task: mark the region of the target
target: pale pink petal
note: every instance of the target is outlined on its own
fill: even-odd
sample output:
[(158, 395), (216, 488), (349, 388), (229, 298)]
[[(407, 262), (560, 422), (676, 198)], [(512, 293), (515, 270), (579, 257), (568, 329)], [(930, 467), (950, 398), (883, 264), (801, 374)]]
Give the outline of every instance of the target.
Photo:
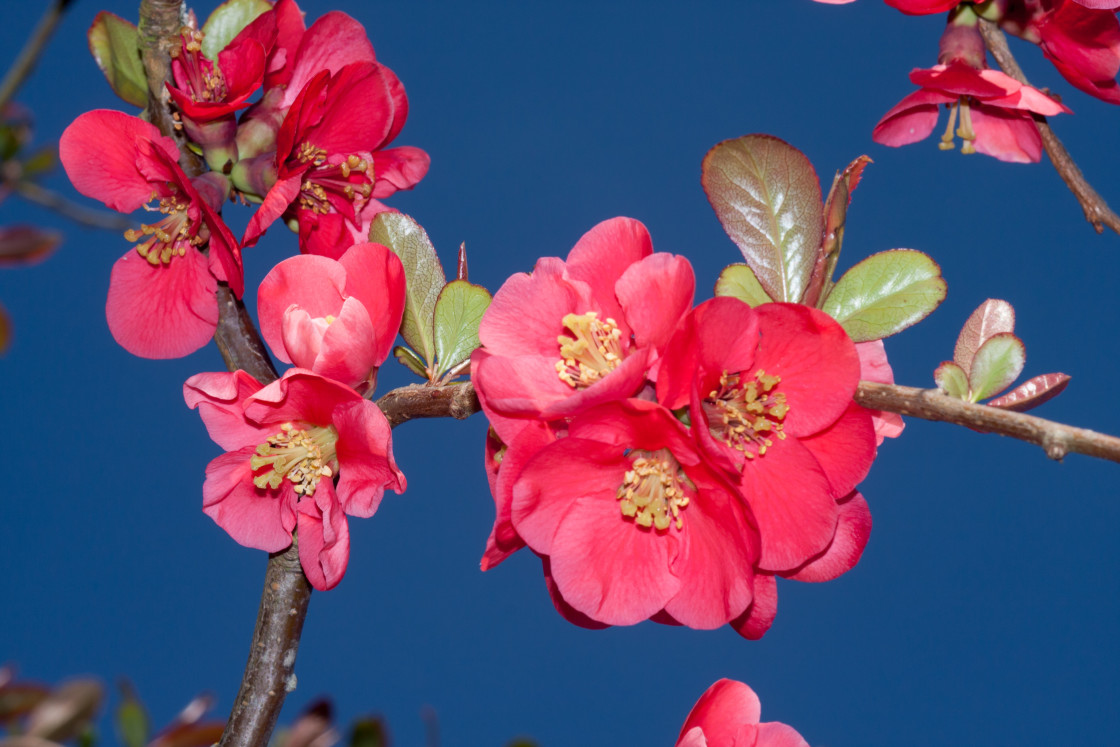
[(615, 298), (615, 284), (629, 266), (653, 253), (652, 244), (647, 228), (640, 222), (631, 218), (619, 217), (601, 222), (582, 236), (569, 254), (566, 263), (568, 273), (572, 278), (585, 282), (590, 286), (592, 295), (600, 305), (604, 316), (622, 320), (621, 308)]
[(786, 724), (778, 722), (767, 722), (759, 725), (755, 747), (810, 747), (804, 739), (796, 730)]
[(419, 148), (408, 146), (400, 146), (394, 148), (379, 150), (372, 153), (375, 179), (371, 196), (377, 199), (383, 199), (400, 190), (411, 190), (428, 172), (430, 165), (430, 158), (427, 153)]
[(811, 560), (795, 572), (784, 577), (805, 582), (820, 582), (832, 580), (855, 566), (860, 558), (868, 540), (872, 526), (872, 520), (868, 505), (860, 493), (854, 492), (839, 505), (839, 519), (834, 539), (826, 551), (818, 557)]
[(370, 314), (359, 300), (347, 297), (337, 319), (326, 325), (321, 340), (321, 348), (311, 368), (319, 374), (354, 387), (367, 380), (371, 371), (385, 359), (379, 357), (373, 324)]
[(347, 519), (336, 499), (329, 481), (320, 482), (313, 496), (305, 496), (297, 503), (298, 517), (298, 538), (300, 562), (306, 576), (315, 589), (323, 591), (333, 588), (340, 582), (347, 568), (349, 553), (349, 536)]
[(328, 326), (326, 319), (312, 317), (308, 312), (293, 304), (284, 313), (282, 319), (281, 345), (277, 348), (269, 344), (277, 358), (303, 368), (314, 370), (322, 344), (322, 338)]
[(337, 262), (323, 257), (308, 255), (298, 255), (281, 261), (263, 278), (258, 291), (258, 317), (262, 336), (277, 357), (286, 362), (293, 362), (286, 354), (282, 331), (286, 312), (294, 303), (311, 317), (337, 316), (344, 300), (343, 290), (346, 282), (346, 269)]
[(392, 450), (391, 429), (383, 413), (374, 403), (360, 398), (353, 402), (339, 406), (334, 412), (334, 424), (339, 433), (336, 451), (340, 467), (338, 490), (339, 501), (347, 514), (361, 518), (371, 517), (376, 511), (386, 488), (400, 494), (406, 489), (406, 479), (395, 463)]
[(237, 542), (245, 546), (270, 552), (277, 552), (291, 545), (291, 532), (295, 525), (295, 516), (287, 505), (290, 500), (290, 483), (286, 483), (277, 491), (261, 490), (252, 483), (252, 472), (249, 461), (255, 452), (253, 446), (226, 453), (211, 461), (206, 470), (206, 480), (203, 487), (203, 512), (209, 516)]
[[(709, 744), (704, 734), (703, 730), (699, 727), (692, 727), (680, 736), (675, 747), (708, 747)], [(823, 2), (829, 0), (817, 0)]]
[(113, 265), (106, 307), (107, 322), (114, 339), (129, 352), (140, 357), (159, 359), (183, 357), (206, 345), (213, 336), (218, 320), (218, 307), (216, 297), (217, 282), (209, 271), (206, 257), (192, 248), (187, 248), (185, 256), (174, 256), (169, 264), (154, 266), (132, 249)]
[(532, 274), (518, 273), (510, 277), (497, 292), (481, 323), (479, 333), (481, 342), (491, 353), (501, 356), (519, 356), (532, 354), (559, 357), (558, 336), (565, 333), (563, 319), (568, 313), (581, 314), (593, 311), (589, 288), (584, 284), (571, 282), (564, 277), (564, 263), (556, 258), (545, 257), (538, 261)]
[[(855, 344), (860, 360), (860, 380), (888, 384), (894, 384), (893, 372), (888, 362), (883, 341), (878, 340)], [(885, 438), (898, 437), (906, 426), (901, 415), (892, 412), (871, 410), (876, 436), (876, 446), (880, 445)]]

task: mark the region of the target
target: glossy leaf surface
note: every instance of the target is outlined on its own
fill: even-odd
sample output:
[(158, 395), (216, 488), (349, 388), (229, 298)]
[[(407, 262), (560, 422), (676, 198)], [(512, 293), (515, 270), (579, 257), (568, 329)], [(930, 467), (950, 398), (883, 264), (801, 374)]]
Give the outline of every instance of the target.
[(1020, 339), (1013, 334), (1005, 332), (991, 336), (980, 346), (972, 360), (969, 372), (969, 382), (972, 400), (976, 401), (997, 395), (1013, 383), (1023, 370), (1026, 358), (1025, 347)]
[(709, 200), (726, 232), (739, 248), (768, 295), (776, 301), (799, 302), (807, 289), (820, 241), (822, 222), (821, 191), (815, 171), (804, 154), (783, 141), (768, 135), (750, 135), (719, 143), (705, 156), (702, 167), (702, 183)]
[(402, 337), (429, 365), (434, 362), (435, 348), (433, 321), (437, 299), (446, 282), (444, 272), (431, 242), (423, 228), (410, 217), (400, 213), (385, 212), (378, 215), (372, 223), (369, 236), (370, 241), (383, 244), (393, 250), (401, 259), (406, 277), (406, 303), (401, 328)]
[(463, 280), (454, 280), (446, 285), (439, 294), (434, 313), (434, 326), (437, 367), (435, 377), (439, 378), (470, 356), (471, 352), (479, 346), (479, 327), (481, 319), (491, 301), (491, 296), (486, 289)]
[(90, 52), (114, 92), (125, 101), (137, 107), (146, 107), (148, 94), (146, 78), (141, 60), (137, 26), (107, 11), (102, 11), (95, 18), (87, 34)]
[(997, 299), (988, 299), (975, 310), (966, 321), (958, 337), (954, 352), (954, 361), (966, 371), (970, 371), (970, 364), (975, 354), (984, 342), (996, 334), (1014, 332), (1015, 313), (1010, 303)]
[(737, 263), (724, 268), (716, 282), (715, 295), (738, 298), (753, 307), (773, 301), (762, 287), (754, 273), (747, 264)]
[(926, 317), (945, 299), (946, 285), (940, 273), (940, 268), (928, 255), (914, 250), (897, 249), (874, 254), (851, 268), (835, 285), (822, 308), (840, 323), (856, 343), (884, 338), (897, 333)]
[(425, 362), (413, 351), (409, 348), (402, 346), (397, 346), (393, 348), (393, 354), (401, 364), (405, 366), (414, 373), (427, 380), (428, 375)]
[(1038, 406), (1055, 397), (1065, 389), (1069, 382), (1071, 377), (1063, 373), (1052, 373), (1034, 377), (1007, 393), (986, 403), (986, 405), (1019, 412), (1024, 412)]

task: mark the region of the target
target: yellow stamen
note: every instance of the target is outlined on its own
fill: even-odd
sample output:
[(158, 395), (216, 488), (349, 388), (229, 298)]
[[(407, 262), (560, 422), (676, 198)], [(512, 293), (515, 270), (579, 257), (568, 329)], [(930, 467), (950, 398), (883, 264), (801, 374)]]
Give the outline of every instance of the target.
[(761, 368), (750, 381), (743, 382), (739, 373), (722, 372), (719, 381), (719, 388), (711, 391), (703, 403), (712, 435), (744, 454), (747, 459), (765, 455), (767, 449), (773, 445), (773, 438), (784, 439), (784, 420), (790, 409), (784, 393), (774, 391), (782, 381), (779, 376), (766, 374)]
[(679, 531), (683, 526), (681, 512), (691, 501), (684, 488), (695, 489), (687, 477), (680, 472), (680, 464), (666, 448), (654, 452), (636, 450), (630, 454), (633, 458), (631, 469), (625, 473), (624, 480), (617, 492), (621, 512), (624, 517), (633, 519), (636, 525), (665, 532), (673, 522)]
[(284, 423), (279, 431), (257, 447), (256, 454), (250, 460), (251, 469), (255, 472), (267, 468), (253, 477), (253, 483), (260, 489), (277, 489), (285, 478), (293, 483), (295, 492), (301, 496), (312, 496), (322, 477), (332, 477), (337, 466), (335, 451), (338, 435), (334, 427), (303, 426), (298, 427), (290, 423)]
[(620, 365), (625, 353), (622, 346), (622, 333), (614, 319), (608, 318), (600, 320), (595, 312), (591, 311), (581, 315), (569, 314), (563, 318), (563, 325), (574, 334), (573, 338), (563, 335), (557, 337), (561, 358), (555, 365), (559, 378), (574, 389), (585, 389), (600, 380)]

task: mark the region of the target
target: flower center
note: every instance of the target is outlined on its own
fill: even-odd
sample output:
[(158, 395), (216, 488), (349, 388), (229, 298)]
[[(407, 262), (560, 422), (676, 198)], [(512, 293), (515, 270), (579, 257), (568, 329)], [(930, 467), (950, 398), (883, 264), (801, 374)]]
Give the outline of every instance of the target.
[(619, 366), (625, 354), (622, 347), (622, 332), (613, 318), (600, 320), (595, 312), (589, 311), (583, 315), (569, 314), (562, 319), (564, 325), (574, 336), (562, 335), (558, 337), (561, 359), (555, 365), (560, 379), (574, 389), (584, 389), (595, 383)]
[(253, 481), (258, 488), (277, 489), (285, 478), (291, 481), (297, 494), (303, 496), (313, 495), (322, 477), (332, 477), (337, 467), (336, 448), (338, 434), (333, 426), (323, 427), (284, 423), (279, 431), (257, 447), (256, 454), (249, 461), (254, 474)]
[[(972, 154), (976, 152), (974, 145), (976, 135), (972, 126), (969, 100), (969, 96), (960, 96), (957, 102), (945, 105), (950, 109), (949, 121), (946, 131), (942, 136), (938, 147), (942, 150), (952, 150), (955, 146), (954, 133), (962, 139), (961, 153), (966, 154)], [(956, 127), (959, 109), (960, 126)]]
[(203, 32), (185, 27), (181, 31), (181, 47), (171, 50), (172, 55), (180, 62), (182, 71), (186, 78), (185, 84), (193, 101), (201, 103), (206, 102), (224, 102), (227, 95), (226, 85), (220, 68), (202, 55)]
[[(149, 210), (164, 213), (166, 217), (153, 224), (142, 224), (140, 230), (130, 229), (124, 232), (124, 237), (130, 242), (142, 242), (136, 245), (137, 252), (154, 266), (167, 265), (177, 256), (184, 256), (188, 247), (201, 245), (208, 237), (190, 233), (192, 223), (187, 212), (188, 203), (180, 202), (173, 196), (160, 200), (158, 208), (144, 208)], [(144, 236), (150, 237), (141, 241)]]
[[(768, 375), (760, 369), (753, 378), (743, 382), (739, 373), (730, 374), (724, 371), (719, 380), (719, 388), (710, 392), (703, 405), (712, 435), (745, 454), (748, 459), (754, 458), (755, 454), (764, 455), (767, 448), (773, 445), (772, 436), (784, 440), (783, 421), (789, 410), (784, 393), (774, 391), (780, 382), (780, 377)], [(754, 452), (747, 447), (754, 447)]]
[(306, 159), (304, 152), (309, 145), (305, 143), (300, 150), (299, 160), (314, 164), (303, 176), (298, 207), (321, 214), (325, 214), (332, 211), (341, 213), (353, 220), (356, 213), (372, 193), (373, 175), (372, 163), (356, 155), (350, 155), (337, 164), (328, 164), (325, 159), (325, 152), (320, 149), (309, 150)]
[(680, 472), (680, 465), (668, 449), (660, 449), (656, 451), (635, 450), (631, 452), (632, 464), (617, 492), (621, 512), (624, 517), (632, 518), (637, 525), (664, 531), (674, 522), (678, 530), (684, 526), (680, 513), (690, 502), (684, 486), (693, 487), (687, 477)]

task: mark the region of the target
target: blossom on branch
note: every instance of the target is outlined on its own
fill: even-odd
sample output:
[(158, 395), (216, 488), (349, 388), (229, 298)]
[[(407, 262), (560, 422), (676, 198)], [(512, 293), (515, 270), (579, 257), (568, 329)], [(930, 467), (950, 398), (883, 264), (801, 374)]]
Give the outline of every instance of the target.
[[(106, 309), (109, 326), (114, 338), (129, 352), (147, 358), (172, 358), (186, 355), (204, 346), (213, 335), (219, 315), (215, 295), (216, 281), (225, 281), (239, 298), (244, 288), (239, 245), (217, 212), (228, 191), (225, 178), (213, 172), (191, 181), (178, 165), (179, 151), (170, 138), (162, 136), (154, 125), (118, 111), (96, 110), (82, 114), (61, 134), (59, 157), (76, 190), (126, 214), (140, 208), (164, 214), (160, 220), (125, 233), (127, 239), (138, 244), (114, 265)], [(158, 200), (154, 208), (147, 203)]]
[(306, 370), (291, 369), (279, 380), (264, 387), (244, 371), (196, 374), (183, 385), (187, 406), (197, 408), (212, 439), (227, 452), (208, 464), (203, 492), (205, 513), (242, 545), (275, 553), (290, 546), (297, 531), (301, 566), (312, 585), (321, 591), (335, 587), (346, 571), (349, 553), (348, 515), (365, 518), (374, 515), (386, 488), (401, 494), (407, 484), (393, 457), (390, 426), (379, 408), (346, 386)]

